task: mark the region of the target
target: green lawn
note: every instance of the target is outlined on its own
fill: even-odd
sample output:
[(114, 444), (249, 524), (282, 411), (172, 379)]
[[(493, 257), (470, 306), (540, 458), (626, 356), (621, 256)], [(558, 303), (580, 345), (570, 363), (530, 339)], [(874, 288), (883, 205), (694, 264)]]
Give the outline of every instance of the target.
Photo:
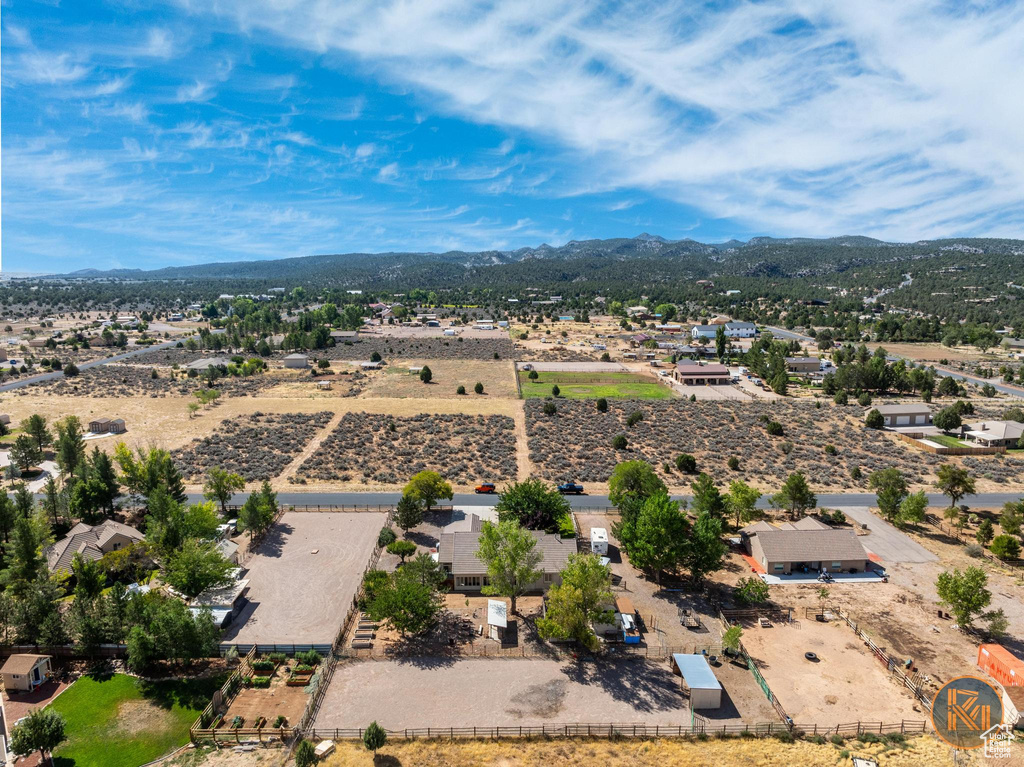
[(947, 447), (955, 448), (972, 447), (972, 445), (964, 442), (954, 437), (943, 434), (938, 435), (930, 435), (926, 437), (927, 440), (932, 441)]
[(67, 740), (54, 754), (55, 767), (137, 767), (155, 759), (188, 742), (190, 727), (217, 689), (223, 684), (223, 678), (146, 683), (128, 675), (118, 674), (104, 677), (83, 676), (50, 705), (65, 717)]
[(599, 373), (539, 372), (537, 380), (529, 380), (529, 372), (520, 372), (520, 381), (524, 398), (542, 398), (551, 396), (552, 385), (559, 385), (560, 397), (571, 399), (609, 398), (644, 399), (664, 399), (672, 396), (669, 388), (649, 378), (630, 373)]

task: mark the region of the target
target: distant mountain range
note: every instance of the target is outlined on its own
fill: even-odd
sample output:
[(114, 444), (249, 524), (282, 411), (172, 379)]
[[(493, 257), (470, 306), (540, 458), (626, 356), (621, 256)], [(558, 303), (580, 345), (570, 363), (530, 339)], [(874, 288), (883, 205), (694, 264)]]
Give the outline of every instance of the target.
[(951, 255), (989, 255), (999, 260), (1024, 256), (1024, 240), (961, 238), (896, 244), (860, 236), (845, 236), (825, 239), (756, 237), (746, 242), (702, 243), (691, 239), (671, 240), (645, 232), (633, 238), (575, 241), (556, 247), (545, 244), (508, 251), (393, 252), (316, 255), (271, 260), (223, 262), (149, 270), (131, 269), (100, 270), (86, 269), (51, 278), (91, 280), (170, 281), (224, 280), (249, 282), (258, 285), (313, 283), (321, 280), (334, 285), (392, 285), (415, 283), (425, 286), (480, 283), (485, 272), (495, 283), (535, 279), (554, 282), (607, 278), (638, 274), (656, 279), (695, 278), (719, 276), (788, 278), (843, 272), (863, 266), (940, 257)]

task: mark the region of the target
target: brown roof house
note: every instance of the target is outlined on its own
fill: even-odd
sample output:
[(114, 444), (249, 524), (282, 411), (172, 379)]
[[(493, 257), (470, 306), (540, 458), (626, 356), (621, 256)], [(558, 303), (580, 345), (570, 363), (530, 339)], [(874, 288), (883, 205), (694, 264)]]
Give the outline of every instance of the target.
[(793, 523), (787, 522), (777, 526), (763, 521), (748, 525), (741, 532), (745, 547), (752, 558), (758, 562), (768, 575), (786, 575), (804, 570), (834, 573), (851, 573), (868, 571), (869, 565), (868, 554), (853, 531), (832, 529), (810, 516)]
[(43, 550), (49, 570), (53, 573), (63, 569), (71, 573), (71, 563), (74, 555), (80, 553), (85, 559), (98, 560), (105, 554), (144, 540), (144, 535), (133, 527), (111, 520), (107, 520), (98, 525), (92, 526), (81, 523), (76, 524), (65, 537)]
[(1013, 448), (1024, 445), (1024, 423), (998, 420), (999, 421), (983, 421), (962, 426), (962, 437), (986, 447), (1002, 447)]
[(932, 409), (926, 404), (889, 404), (876, 406), (865, 411), (865, 417), (873, 410), (878, 410), (883, 417), (884, 427), (926, 426), (932, 423)]
[(732, 381), (729, 369), (725, 365), (717, 363), (707, 363), (691, 360), (681, 360), (676, 364), (675, 376), (676, 380), (685, 385), (709, 385), (728, 384)]
[[(459, 592), (476, 592), (489, 583), (486, 565), (477, 556), (481, 524), (477, 516), (471, 520), (472, 530), (441, 534), (438, 550), (438, 561), (450, 575), (453, 589)], [(569, 555), (577, 552), (575, 539), (562, 539), (558, 534), (550, 534), (539, 531), (530, 531), (537, 539), (536, 550), (540, 551), (543, 557), (538, 567), (543, 573), (540, 579), (531, 585), (528, 591), (545, 592), (550, 586), (561, 582), (560, 573), (568, 562)]]
[(4, 688), (9, 691), (30, 692), (48, 680), (52, 672), (51, 667), (51, 656), (32, 654), (12, 654), (0, 669), (0, 676), (3, 680)]

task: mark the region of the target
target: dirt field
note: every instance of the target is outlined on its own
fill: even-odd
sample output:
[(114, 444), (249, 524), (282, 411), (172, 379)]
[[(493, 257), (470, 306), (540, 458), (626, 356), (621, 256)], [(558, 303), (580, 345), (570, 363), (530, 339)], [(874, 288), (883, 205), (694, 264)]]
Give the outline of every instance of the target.
[(278, 716), (284, 716), (287, 722), (293, 726), (300, 723), (308, 698), (302, 686), (287, 686), (285, 672), (279, 668), (273, 674), (270, 688), (243, 688), (232, 702), (224, 716), (224, 721), (229, 727), (235, 715), (243, 717), (245, 727), (255, 727), (256, 720), (261, 716), (266, 717), (266, 727), (272, 727)]
[(241, 644), (332, 643), (337, 635), (386, 515), (373, 513), (349, 513), (287, 512), (271, 532), (248, 563), (246, 576), (250, 581), (247, 605), (224, 634), (223, 641)]
[(594, 664), (535, 659), (514, 660), (421, 658), (395, 662), (383, 661), (350, 662), (337, 668), (315, 723), (317, 729), (360, 727), (373, 720), (389, 729), (460, 726), (535, 725), (560, 722), (689, 724), (689, 714), (679, 688), (679, 678), (672, 675), (665, 660), (656, 664), (638, 660)]
[[(802, 613), (791, 624), (777, 623), (770, 628), (748, 626), (744, 631), (742, 642), (788, 715), (799, 725), (832, 725), (865, 721), (894, 723), (904, 720), (927, 720), (927, 713), (904, 688), (893, 682), (885, 669), (848, 627), (838, 622), (826, 623), (803, 619)], [(809, 661), (803, 655), (808, 651), (817, 653), (818, 662)]]
[[(513, 364), (510, 360), (486, 361), (468, 360), (404, 359), (379, 371), (370, 371), (363, 398), (388, 398), (447, 399), (514, 398), (518, 396), (515, 384)], [(432, 373), (432, 383), (424, 384), (416, 374), (410, 373), (409, 367), (429, 366)], [(484, 395), (475, 395), (474, 388), (477, 381), (484, 386)], [(458, 385), (465, 386), (466, 395), (456, 395)]]

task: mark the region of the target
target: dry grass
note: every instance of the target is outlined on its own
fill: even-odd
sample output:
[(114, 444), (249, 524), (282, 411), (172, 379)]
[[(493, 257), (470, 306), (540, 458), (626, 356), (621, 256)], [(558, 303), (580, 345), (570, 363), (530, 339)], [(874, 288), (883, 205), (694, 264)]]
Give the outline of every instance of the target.
[[(953, 764), (948, 750), (931, 736), (912, 740), (908, 749), (885, 751), (881, 744), (861, 744), (854, 740), (843, 746), (817, 745), (807, 742), (785, 744), (773, 739), (732, 740), (696, 742), (669, 740), (611, 742), (606, 740), (509, 741), (405, 742), (388, 744), (380, 753), (376, 763), (418, 767), (475, 767), (479, 765), (565, 767), (600, 764), (606, 767), (622, 767), (638, 765), (659, 765), (663, 767), (719, 767), (737, 765), (763, 766), (792, 764), (804, 767), (849, 767), (853, 760), (840, 754), (847, 749), (850, 755), (875, 758), (881, 767), (936, 767)], [(376, 762), (360, 743), (339, 742), (335, 754), (322, 763), (326, 767), (370, 766)]]
[[(445, 399), (456, 398), (460, 401), (487, 398), (517, 398), (517, 392), (515, 384), (513, 363), (509, 360), (494, 361), (418, 359), (402, 360), (389, 365), (380, 371), (371, 372), (366, 390), (362, 396), (368, 398), (392, 398)], [(429, 366), (433, 375), (431, 384), (423, 384), (417, 375), (409, 372), (409, 367)], [(485, 395), (476, 395), (473, 388), (477, 382), (483, 383)], [(455, 395), (458, 385), (465, 386), (467, 395)]]

